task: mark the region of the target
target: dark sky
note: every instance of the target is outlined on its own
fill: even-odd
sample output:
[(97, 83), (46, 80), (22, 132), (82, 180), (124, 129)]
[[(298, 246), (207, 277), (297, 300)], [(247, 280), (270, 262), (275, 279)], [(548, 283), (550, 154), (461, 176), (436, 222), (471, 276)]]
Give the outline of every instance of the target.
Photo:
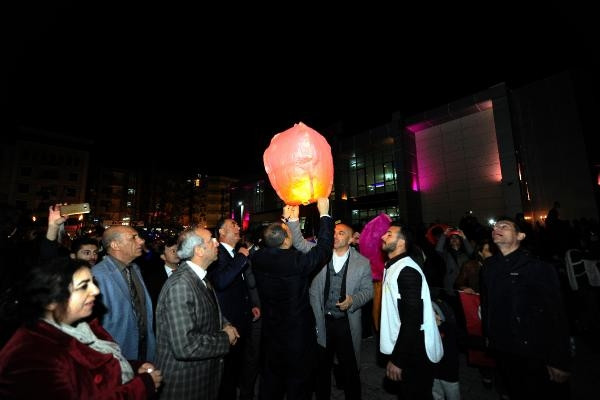
[[(8, 13), (8, 77), (3, 102), (8, 126), (22, 125), (95, 138), (101, 151), (123, 149), (135, 162), (155, 157), (203, 169), (208, 173), (236, 175), (241, 165), (245, 171), (259, 171), (262, 167), (262, 154), (272, 136), (301, 120), (319, 131), (341, 118), (351, 133), (387, 121), (394, 110), (410, 116), (504, 81), (513, 88), (570, 68), (597, 66), (599, 29), (591, 11), (551, 2), (537, 8), (504, 2), (466, 5), (440, 5), (369, 7), (329, 9), (300, 2), (271, 7), (264, 5), (178, 6), (168, 3), (129, 5), (107, 2), (94, 3), (62, 0), (34, 5), (23, 1)], [(151, 133), (163, 136), (156, 144), (148, 142)], [(184, 135), (196, 138), (184, 140)]]

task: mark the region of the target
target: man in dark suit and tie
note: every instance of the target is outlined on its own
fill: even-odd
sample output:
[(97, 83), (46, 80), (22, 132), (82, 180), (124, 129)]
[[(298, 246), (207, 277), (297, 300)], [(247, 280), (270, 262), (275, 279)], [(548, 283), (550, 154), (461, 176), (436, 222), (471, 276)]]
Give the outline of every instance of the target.
[(287, 400), (310, 399), (312, 388), (312, 380), (316, 356), (316, 346), (315, 319), (309, 301), (309, 290), (310, 278), (315, 269), (326, 264), (332, 254), (333, 230), (333, 222), (328, 213), (330, 201), (326, 198), (319, 198), (317, 204), (320, 215), (319, 232), (317, 245), (304, 254), (292, 247), (292, 235), (287, 225), (281, 222), (273, 223), (267, 226), (264, 233), (264, 246), (254, 254), (252, 261), (262, 308), (263, 353), (264, 357), (261, 370), (260, 399), (281, 399), (287, 395)]
[(177, 255), (177, 238), (168, 238), (159, 248), (159, 255), (164, 264), (159, 266), (155, 265), (149, 266), (141, 270), (144, 281), (151, 298), (154, 311), (156, 312), (156, 308), (160, 292), (165, 282), (177, 268), (180, 261), (179, 257)]
[(216, 234), (220, 243), (218, 249), (218, 259), (207, 268), (207, 277), (214, 287), (223, 314), (240, 334), (240, 339), (236, 345), (225, 358), (224, 372), (219, 396), (219, 400), (236, 400), (236, 387), (240, 387), (240, 400), (251, 399), (254, 394), (254, 383), (257, 375), (259, 343), (248, 341), (254, 336), (250, 334), (252, 323), (260, 317), (260, 305), (251, 266), (248, 258), (249, 250), (240, 246), (236, 252), (236, 246), (240, 241), (240, 227), (233, 219), (228, 218), (217, 221)]
[(184, 261), (167, 281), (160, 294), (157, 307), (157, 352), (156, 363), (162, 370), (165, 384), (161, 393), (161, 400), (169, 400), (200, 399), (213, 400), (217, 398), (223, 371), (223, 357), (228, 353), (230, 345), (234, 345), (239, 337), (237, 330), (222, 316), (212, 286), (206, 278), (206, 270), (211, 263), (217, 259), (217, 243), (207, 229), (197, 227), (183, 232), (180, 236), (177, 254)]

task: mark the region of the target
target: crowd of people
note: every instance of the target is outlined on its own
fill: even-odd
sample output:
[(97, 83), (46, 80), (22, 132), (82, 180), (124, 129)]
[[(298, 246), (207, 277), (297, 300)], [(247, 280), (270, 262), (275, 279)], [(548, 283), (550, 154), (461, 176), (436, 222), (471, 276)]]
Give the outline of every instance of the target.
[[(243, 239), (240, 226), (231, 218), (220, 219), (214, 232), (195, 226), (148, 246), (137, 230), (128, 226), (111, 226), (102, 233), (100, 242), (86, 236), (73, 240), (68, 249), (60, 243), (60, 229), (65, 220), (58, 204), (49, 208), (47, 232), (34, 245), (10, 242), (16, 231), (2, 236), (3, 263), (0, 300), (0, 397), (9, 399), (50, 398), (220, 399), (227, 400), (270, 399), (330, 399), (333, 369), (347, 399), (361, 399), (360, 346), (368, 308), (377, 308), (377, 322), (368, 327), (377, 335), (380, 353), (385, 357), (385, 378), (395, 383), (401, 399), (459, 399), (458, 349), (470, 346), (485, 354), (486, 362), (479, 365), (484, 385), (494, 382), (503, 398), (567, 398), (570, 365), (569, 328), (556, 267), (527, 250), (526, 240), (534, 235), (519, 219), (500, 217), (490, 230), (480, 229), (467, 219), (460, 227), (438, 227), (426, 242), (405, 224), (393, 222), (381, 233), (379, 249), (386, 259), (382, 276), (375, 286), (371, 261), (360, 253), (358, 230), (343, 222), (335, 224), (329, 213), (329, 199), (318, 199), (319, 227), (314, 241), (305, 240), (300, 227), (300, 206), (284, 206), (282, 219), (265, 226), (258, 237)], [(481, 308), (480, 342), (463, 339), (470, 334), (459, 294), (475, 296)], [(560, 225), (556, 217), (549, 228)]]

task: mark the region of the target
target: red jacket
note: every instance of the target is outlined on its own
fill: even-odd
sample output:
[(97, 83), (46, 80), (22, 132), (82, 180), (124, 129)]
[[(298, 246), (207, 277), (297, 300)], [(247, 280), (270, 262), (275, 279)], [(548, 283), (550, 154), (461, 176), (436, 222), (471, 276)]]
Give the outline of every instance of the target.
[[(103, 354), (82, 343), (43, 321), (38, 321), (32, 328), (20, 327), (0, 352), (0, 399), (58, 399), (62, 400), (109, 399), (144, 399), (152, 397), (155, 393), (152, 379), (149, 374), (136, 374), (132, 380), (125, 384), (121, 384), (121, 370), (119, 362), (110, 354)], [(90, 323), (91, 329), (98, 338), (105, 340), (114, 340), (95, 320)]]

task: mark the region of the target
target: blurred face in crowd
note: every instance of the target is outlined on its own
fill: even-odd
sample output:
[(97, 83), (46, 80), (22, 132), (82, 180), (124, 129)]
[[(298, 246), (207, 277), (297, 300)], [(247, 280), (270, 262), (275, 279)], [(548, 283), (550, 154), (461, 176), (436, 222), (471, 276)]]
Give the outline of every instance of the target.
[(485, 243), (482, 248), (480, 254), (483, 259), (486, 259), (492, 256), (493, 255), (490, 249), (490, 245), (487, 243)]
[(98, 246), (91, 244), (83, 244), (80, 248), (75, 254), (71, 254), (71, 258), (74, 259), (88, 261), (92, 267), (96, 264), (98, 257)]
[(334, 249), (339, 250), (347, 250), (352, 239), (352, 229), (344, 224), (336, 224), (334, 232)]
[(164, 252), (160, 257), (168, 266), (172, 268), (176, 268), (180, 261), (180, 259), (177, 255), (177, 244), (175, 244), (171, 246), (165, 246), (164, 251)]
[(360, 243), (360, 232), (354, 232), (352, 236), (353, 239), (352, 243), (359, 247)]
[(203, 250), (204, 252), (203, 259), (209, 263), (211, 263), (218, 258), (218, 244), (217, 240), (213, 238), (211, 232), (208, 230), (203, 228), (199, 228), (194, 232), (204, 239), (204, 243)]
[(387, 253), (389, 258), (390, 257), (400, 254), (405, 251), (405, 242), (404, 238), (401, 233), (401, 228), (398, 226), (391, 226), (381, 238), (383, 243), (382, 244), (382, 250)]
[(227, 219), (219, 230), (219, 240), (228, 244), (234, 247), (240, 240), (240, 227), (237, 222), (231, 219)]
[(525, 234), (517, 231), (516, 226), (510, 221), (500, 220), (493, 225), (492, 237), (493, 241), (499, 248), (503, 254), (507, 254), (507, 251), (511, 251), (519, 247), (519, 243), (525, 238)]
[(145, 242), (139, 235), (137, 231), (133, 228), (123, 226), (125, 227), (120, 227), (122, 232), (119, 238), (110, 245), (113, 251), (122, 262), (128, 263), (132, 261), (136, 258), (142, 255), (142, 248)]
[(460, 247), (462, 243), (460, 236), (456, 235), (451, 235), (450, 238), (450, 245), (453, 249), (458, 250)]

